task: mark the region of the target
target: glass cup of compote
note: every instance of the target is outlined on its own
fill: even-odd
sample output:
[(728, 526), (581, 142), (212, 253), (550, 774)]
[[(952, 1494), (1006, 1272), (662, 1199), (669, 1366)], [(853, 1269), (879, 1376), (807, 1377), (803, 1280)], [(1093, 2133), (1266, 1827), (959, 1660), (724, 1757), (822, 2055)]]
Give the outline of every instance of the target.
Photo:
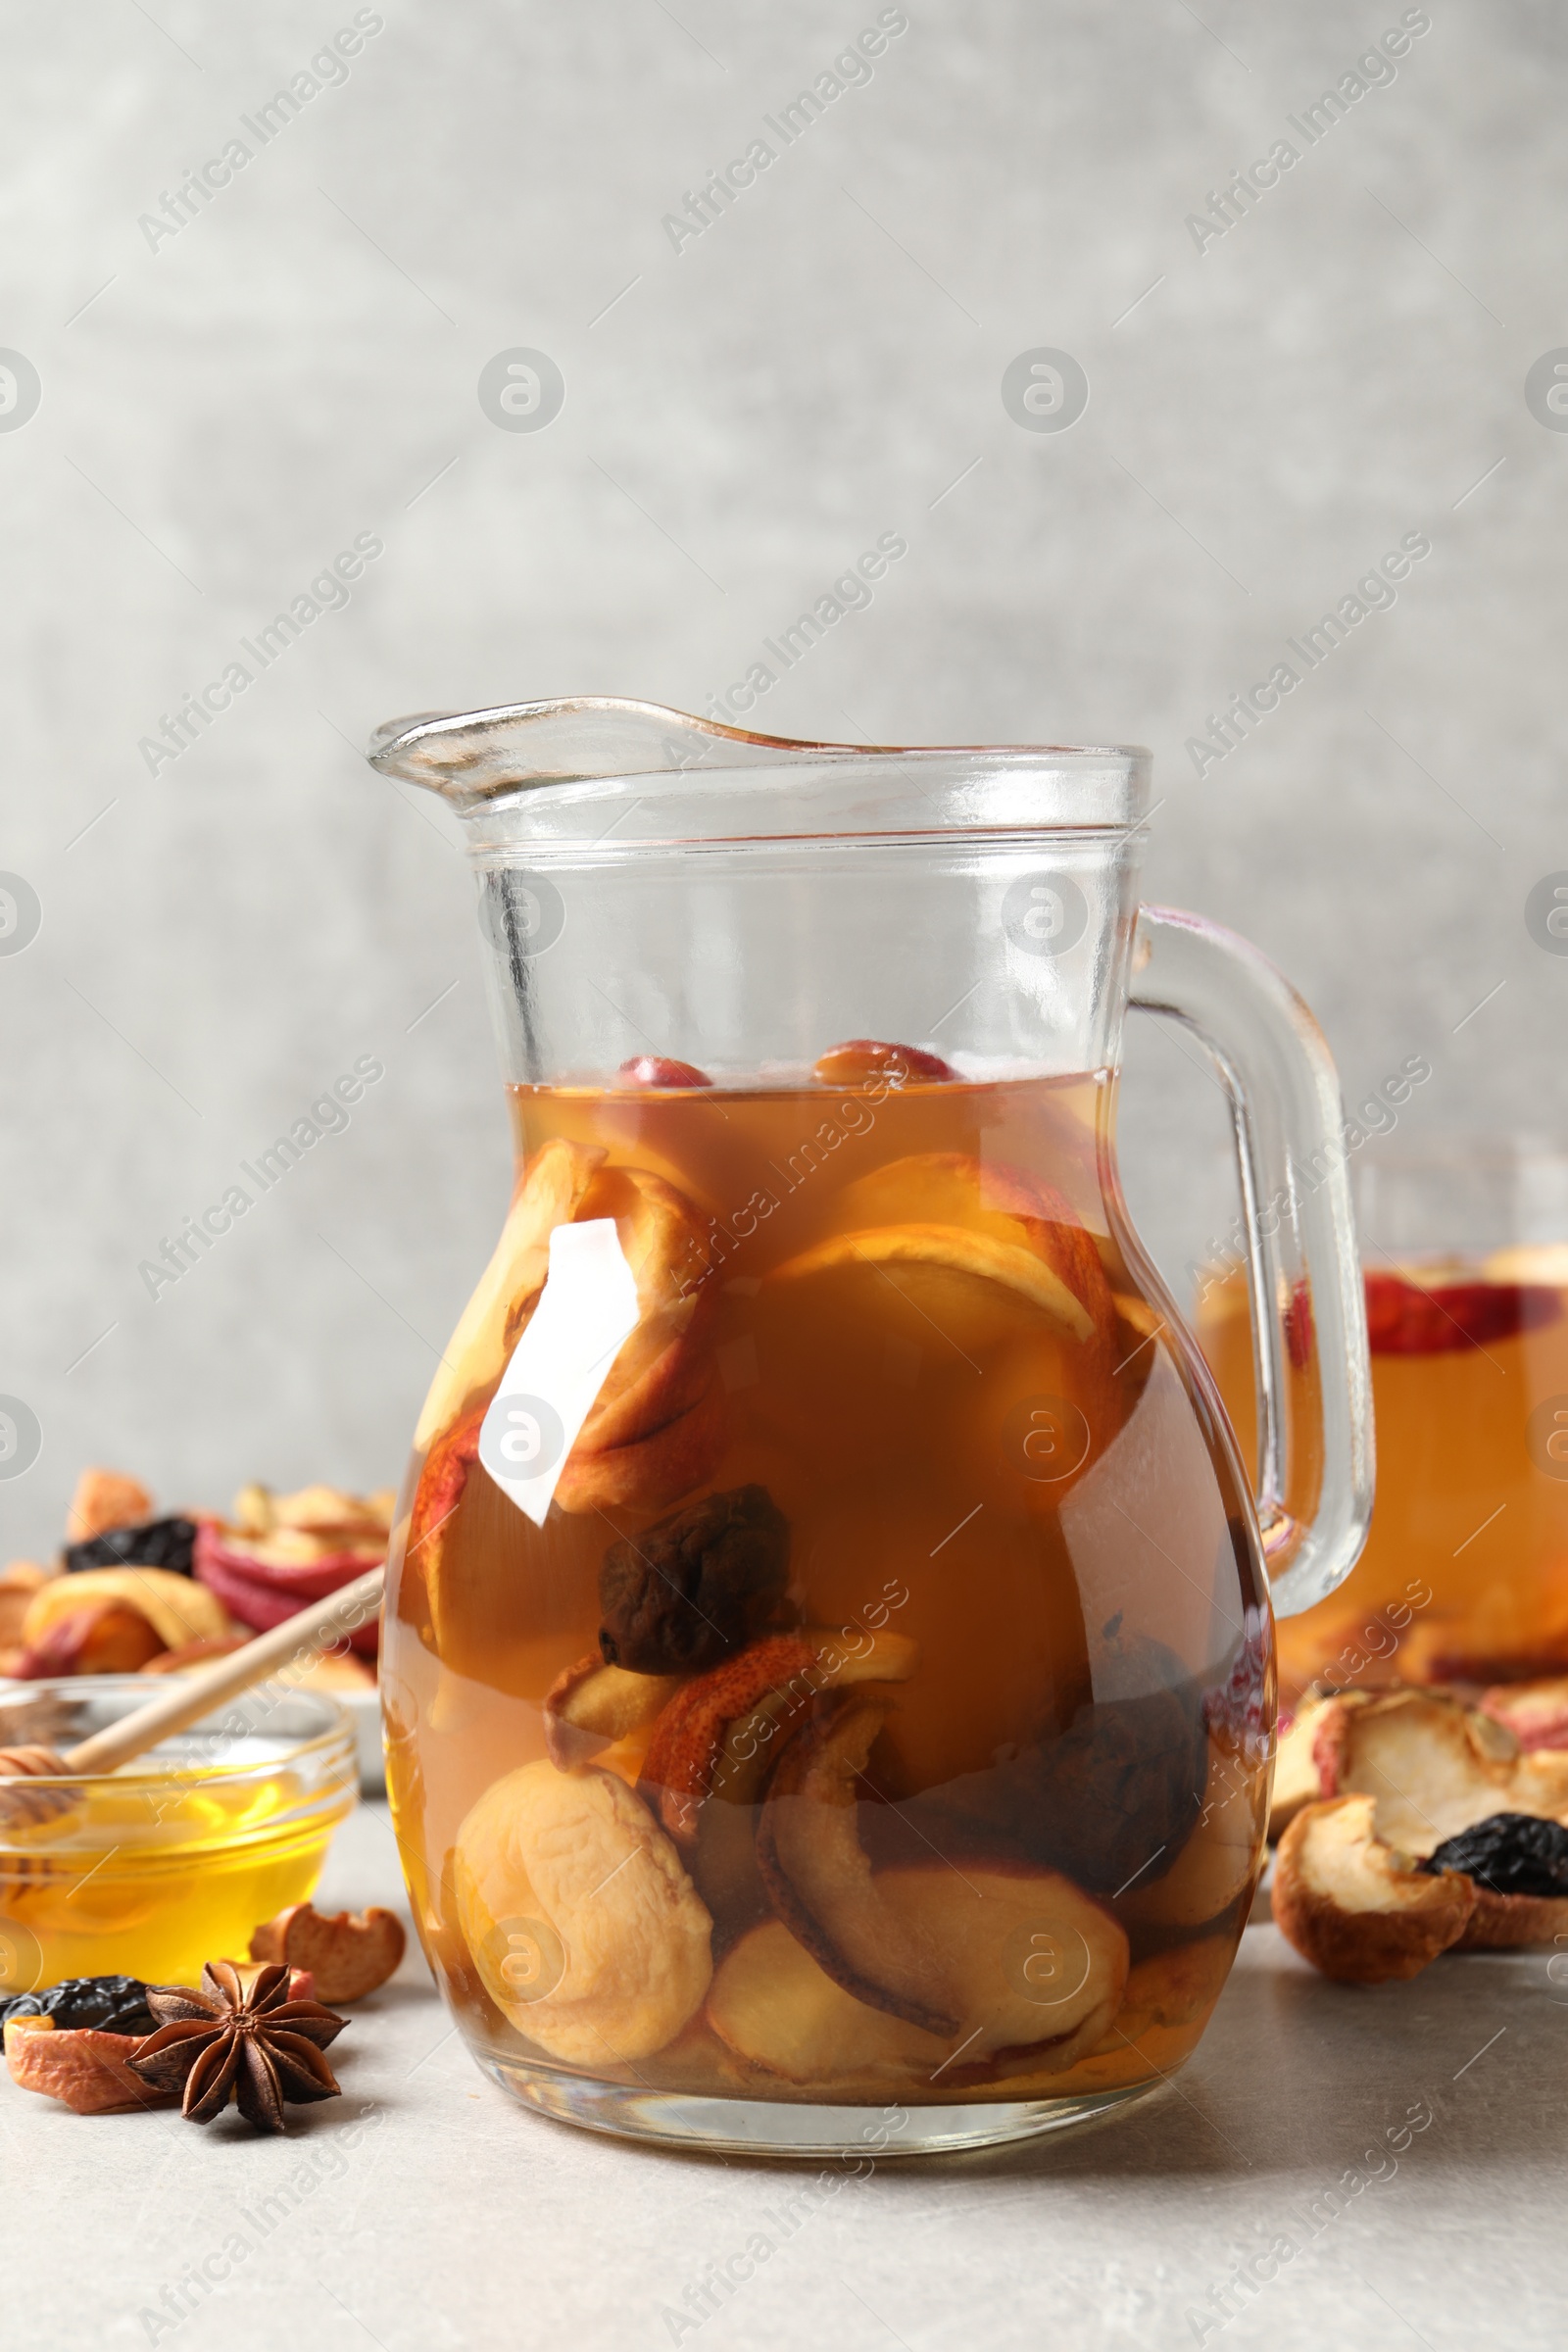
[[(1496, 1684), (1568, 1673), (1568, 1150), (1544, 1141), (1506, 1137), (1455, 1136), (1382, 1148), (1356, 1174), (1380, 1467), (1376, 1509), (1362, 1559), (1337, 1592), (1280, 1629), (1281, 1690), (1292, 1697), (1317, 1684), (1339, 1688), (1389, 1680)], [(1207, 1290), (1197, 1325), (1245, 1448), (1250, 1439), (1252, 1371), (1245, 1287), (1234, 1274)]]

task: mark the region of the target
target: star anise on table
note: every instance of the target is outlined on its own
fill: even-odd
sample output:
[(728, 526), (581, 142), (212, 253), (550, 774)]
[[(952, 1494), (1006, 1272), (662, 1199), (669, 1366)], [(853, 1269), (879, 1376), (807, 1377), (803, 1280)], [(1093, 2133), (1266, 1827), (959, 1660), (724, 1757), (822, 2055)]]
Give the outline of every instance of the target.
[(340, 2095), (340, 2088), (322, 2052), (348, 2022), (318, 2002), (288, 1998), (290, 1968), (280, 1964), (242, 1969), (220, 1959), (204, 1966), (201, 1990), (180, 1986), (148, 1986), (147, 2005), (159, 2027), (125, 2062), (150, 2086), (170, 2093), (182, 2089), (182, 2117), (206, 2125), (234, 2101), (251, 2124), (280, 2133), (285, 2128), (284, 2103), (307, 2103)]

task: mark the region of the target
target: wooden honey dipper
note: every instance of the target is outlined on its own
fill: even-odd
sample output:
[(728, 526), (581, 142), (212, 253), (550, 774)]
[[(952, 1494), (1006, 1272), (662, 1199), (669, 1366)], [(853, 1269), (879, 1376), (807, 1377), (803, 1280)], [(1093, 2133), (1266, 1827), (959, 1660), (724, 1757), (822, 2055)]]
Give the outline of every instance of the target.
[[(62, 1752), (37, 1744), (0, 1749), (0, 1829), (46, 1823), (73, 1808), (80, 1799), (76, 1788), (49, 1785), (51, 1781), (110, 1773), (153, 1747), (162, 1739), (183, 1730), (285, 1664), (305, 1665), (376, 1613), (383, 1595), (384, 1567), (379, 1565), (231, 1652), (193, 1672), (177, 1675), (150, 1701)], [(89, 1690), (92, 1678), (81, 1678)]]

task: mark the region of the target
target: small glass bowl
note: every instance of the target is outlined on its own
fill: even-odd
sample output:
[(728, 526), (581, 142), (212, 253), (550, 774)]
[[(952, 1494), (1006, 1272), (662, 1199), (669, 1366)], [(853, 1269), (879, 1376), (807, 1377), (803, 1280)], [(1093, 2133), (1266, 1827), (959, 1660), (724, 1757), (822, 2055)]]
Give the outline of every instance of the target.
[[(332, 1833), (354, 1807), (358, 1791), (355, 1729), (347, 1710), (324, 1695), (262, 1687), (111, 1774), (0, 1779), (0, 1997), (46, 1987), (69, 1978), (123, 1973), (153, 1983), (194, 1983), (207, 1959), (246, 1957), (253, 1929), (285, 1907), (308, 1898), (317, 1885)], [(63, 1750), (144, 1704), (158, 1690), (146, 1677), (127, 1675), (0, 1683), (0, 1748), (38, 1743)]]

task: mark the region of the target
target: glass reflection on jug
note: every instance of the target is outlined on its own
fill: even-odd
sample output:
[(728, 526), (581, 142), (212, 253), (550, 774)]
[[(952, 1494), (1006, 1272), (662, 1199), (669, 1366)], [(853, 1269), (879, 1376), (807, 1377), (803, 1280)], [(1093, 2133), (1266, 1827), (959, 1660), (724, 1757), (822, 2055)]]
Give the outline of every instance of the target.
[(420, 1936), (478, 2060), (532, 2105), (605, 2130), (801, 2153), (857, 2146), (893, 2111), (901, 2149), (974, 2144), (1079, 2121), (1156, 2087), (1197, 2044), (1231, 1965), (1260, 1865), (1274, 1704), (1270, 1579), (1286, 1606), (1329, 1589), (1355, 1557), (1371, 1490), (1360, 1292), (1342, 1181), (1300, 1202), (1259, 1245), (1259, 1280), (1313, 1301), (1310, 1402), (1284, 1381), (1284, 1311), (1261, 1318), (1260, 1382), (1271, 1411), (1260, 1515), (1205, 1365), (1126, 1222), (1114, 1170), (1116, 1066), (1129, 997), (1225, 1037), (1250, 1188), (1319, 1142), (1333, 1076), (1310, 1019), (1252, 951), (1187, 918), (1136, 910), (1146, 756), (1120, 751), (867, 753), (768, 742), (635, 705), (536, 706), (382, 731), (376, 762), (447, 793), (467, 822), (510, 1092), (518, 1177), (502, 1238), (446, 1351), (417, 1427), (384, 1634), (390, 1789)]

